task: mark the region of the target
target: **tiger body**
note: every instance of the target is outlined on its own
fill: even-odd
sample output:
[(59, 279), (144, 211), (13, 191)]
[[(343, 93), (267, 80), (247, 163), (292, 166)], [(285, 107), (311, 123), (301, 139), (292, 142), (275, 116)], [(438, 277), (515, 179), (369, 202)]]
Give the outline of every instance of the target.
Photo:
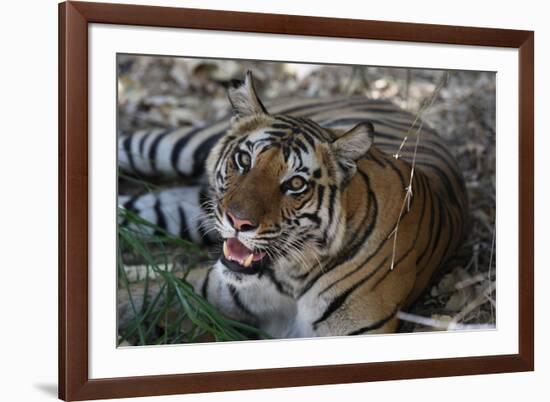
[[(250, 75), (244, 83), (230, 90), (229, 97), (236, 115), (230, 122), (221, 122), (188, 135), (164, 133), (162, 138), (123, 140), (121, 149), (128, 151), (141, 141), (141, 153), (136, 152), (126, 168), (144, 174), (162, 174), (199, 178), (205, 168), (208, 187), (205, 222), (213, 222), (216, 235), (209, 240), (223, 242), (224, 253), (213, 266), (192, 270), (187, 278), (201, 294), (228, 316), (257, 326), (276, 338), (348, 335), (395, 331), (398, 323), (397, 312), (406, 307), (420, 295), (435, 272), (454, 251), (463, 237), (468, 206), (462, 179), (455, 162), (439, 136), (412, 116), (389, 103), (358, 98), (303, 102), (270, 107), (268, 112), (255, 93)], [(153, 201), (155, 215), (149, 207), (148, 218), (158, 224), (164, 208), (172, 208), (179, 220), (178, 235), (191, 226), (184, 219), (186, 205), (165, 205)], [(195, 144), (195, 153), (187, 155), (185, 164), (174, 151), (180, 143)], [(170, 134), (172, 147), (165, 145), (164, 157), (151, 147), (156, 139), (157, 151)], [(169, 154), (171, 164), (158, 163)], [(144, 216), (147, 207), (136, 211)]]

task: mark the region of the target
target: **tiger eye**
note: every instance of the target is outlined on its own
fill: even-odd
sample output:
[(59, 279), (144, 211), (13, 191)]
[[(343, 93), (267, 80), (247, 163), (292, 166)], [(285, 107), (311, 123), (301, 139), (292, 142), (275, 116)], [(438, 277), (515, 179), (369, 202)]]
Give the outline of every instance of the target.
[(306, 180), (303, 177), (299, 176), (294, 176), (287, 182), (288, 190), (296, 192), (300, 192), (304, 190), (307, 184)]
[(240, 170), (244, 170), (248, 168), (250, 166), (251, 160), (251, 155), (246, 152), (242, 151), (238, 151), (235, 156), (236, 163)]

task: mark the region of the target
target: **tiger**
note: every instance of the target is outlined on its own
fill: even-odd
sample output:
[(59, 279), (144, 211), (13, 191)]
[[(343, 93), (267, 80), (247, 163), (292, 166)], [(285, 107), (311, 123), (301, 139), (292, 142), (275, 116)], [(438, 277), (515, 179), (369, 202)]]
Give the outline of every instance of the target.
[(389, 333), (397, 331), (399, 325), (398, 312), (409, 307), (424, 291), (437, 271), (460, 245), (467, 229), (468, 201), (463, 178), (457, 162), (441, 137), (422, 120), (387, 101), (359, 97), (313, 100), (275, 105), (270, 112), (259, 98), (251, 72), (247, 72), (243, 81), (234, 81), (227, 92), (233, 115), (205, 127), (186, 130), (144, 132), (135, 136), (121, 138), (119, 144), (121, 168), (144, 175), (204, 180), (194, 191), (193, 202), (188, 199), (181, 203), (177, 196), (168, 197), (171, 202), (161, 203), (163, 192), (127, 198), (121, 204), (156, 223), (168, 226), (167, 214), (176, 216), (176, 223), (169, 230), (183, 236), (192, 232), (191, 239), (198, 241), (199, 231), (184, 218), (189, 210), (201, 208), (204, 213), (194, 213), (214, 228), (215, 235), (207, 240), (223, 245), (215, 263), (189, 271), (186, 278), (201, 295), (228, 317), (256, 326), (274, 338), (291, 338)]

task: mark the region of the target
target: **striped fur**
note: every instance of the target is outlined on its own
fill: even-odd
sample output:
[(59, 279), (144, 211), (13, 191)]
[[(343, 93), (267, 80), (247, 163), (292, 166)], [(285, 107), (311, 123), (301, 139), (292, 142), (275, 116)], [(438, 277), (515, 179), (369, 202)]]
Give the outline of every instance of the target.
[[(206, 158), (210, 150), (229, 128), (230, 116), (226, 116), (218, 121), (202, 127), (175, 129), (154, 129), (142, 130), (128, 136), (121, 136), (118, 141), (119, 167), (126, 172), (146, 177), (181, 178), (188, 180), (199, 179), (203, 176)], [(346, 130), (361, 122), (370, 121), (375, 125), (377, 146), (388, 152), (395, 153), (397, 149), (393, 137), (397, 137), (401, 140), (404, 132), (410, 129), (412, 135), (422, 122), (417, 122), (413, 128), (411, 115), (397, 108), (386, 100), (370, 100), (363, 97), (355, 96), (331, 98), (323, 100), (307, 98), (279, 99), (267, 104), (271, 113), (311, 119), (322, 126), (336, 130)], [(422, 130), (423, 142), (432, 142), (444, 156), (452, 161), (452, 157), (436, 133), (425, 125)], [(413, 142), (409, 142), (409, 146), (405, 149), (404, 156), (410, 160)], [(426, 148), (422, 147), (421, 152)]]
[[(208, 231), (206, 221), (206, 213), (202, 207), (204, 196), (204, 189), (199, 185), (173, 188), (156, 192), (152, 192), (134, 196), (118, 196), (118, 202), (120, 206), (132, 212), (136, 213), (142, 218), (181, 238), (200, 244), (215, 242), (219, 238), (214, 231)], [(154, 233), (151, 228), (140, 226), (139, 229), (145, 236)], [(127, 222), (120, 222), (123, 226)]]
[[(441, 138), (429, 127), (390, 103), (357, 97), (322, 100), (292, 100), (272, 103), (265, 108), (255, 93), (251, 76), (229, 93), (236, 116), (205, 127), (171, 132), (151, 131), (120, 139), (120, 168), (137, 174), (200, 180), (206, 171), (209, 187), (210, 218), (223, 239), (236, 238), (248, 249), (267, 254), (269, 261), (251, 275), (235, 272), (222, 257), (214, 266), (192, 271), (188, 277), (199, 292), (229, 316), (258, 325), (275, 337), (293, 337), (359, 334), (394, 331), (397, 326), (396, 314), (419, 296), (434, 273), (455, 250), (464, 235), (468, 204), (461, 174), (452, 155)], [(238, 230), (228, 214), (237, 214), (251, 224), (247, 230)], [(307, 182), (301, 193), (289, 191), (289, 182), (298, 174), (298, 183)], [(244, 170), (235, 159), (238, 152), (245, 152), (250, 158), (250, 166)], [(414, 156), (416, 133), (420, 136), (413, 176), (411, 170)], [(410, 179), (413, 198), (404, 203)], [(161, 206), (150, 200), (147, 208), (158, 211)], [(176, 233), (191, 230), (174, 225), (170, 230)], [(398, 158), (394, 156), (408, 134)], [(143, 209), (132, 207), (144, 217)], [(158, 216), (150, 219), (159, 224)], [(199, 204), (186, 207), (197, 209)]]

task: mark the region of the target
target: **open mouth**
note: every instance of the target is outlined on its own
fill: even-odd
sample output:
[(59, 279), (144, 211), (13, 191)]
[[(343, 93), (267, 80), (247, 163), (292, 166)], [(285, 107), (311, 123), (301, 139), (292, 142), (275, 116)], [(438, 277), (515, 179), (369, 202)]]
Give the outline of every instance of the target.
[(223, 244), (223, 254), (222, 261), (226, 267), (233, 271), (248, 274), (254, 274), (259, 272), (266, 258), (266, 253), (262, 251), (253, 251), (248, 248), (236, 238), (234, 237), (225, 240)]

